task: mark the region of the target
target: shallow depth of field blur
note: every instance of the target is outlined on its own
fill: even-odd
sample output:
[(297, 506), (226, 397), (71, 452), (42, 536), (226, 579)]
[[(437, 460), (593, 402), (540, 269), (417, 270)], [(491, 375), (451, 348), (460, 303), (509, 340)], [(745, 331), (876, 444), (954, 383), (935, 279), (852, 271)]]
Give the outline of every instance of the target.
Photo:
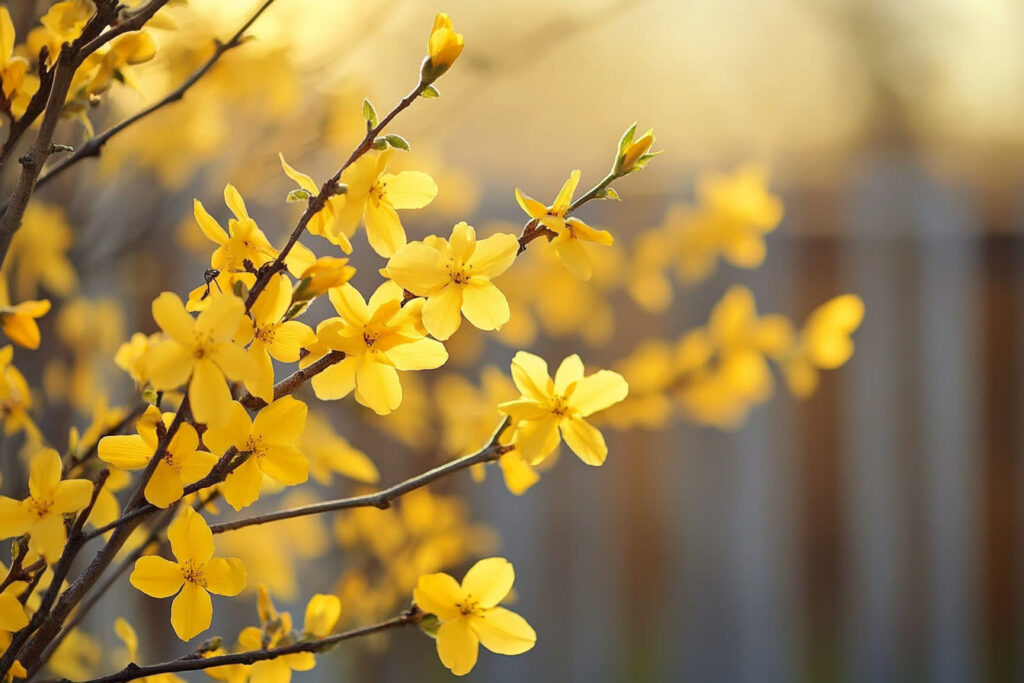
[[(419, 101), (393, 126), (413, 147), (400, 165), (432, 173), (440, 193), (430, 208), (401, 214), (411, 239), (449, 232), (456, 221), (517, 234), (525, 221), (513, 188), (548, 203), (576, 167), (587, 189), (607, 172), (619, 135), (633, 121), (655, 130), (660, 157), (615, 185), (623, 202), (592, 202), (579, 215), (617, 237), (587, 284), (550, 265), (538, 240), (500, 282), (513, 305), (507, 338), (464, 328), (448, 343), (451, 361), (439, 371), (403, 374), (404, 405), (384, 420), (348, 399), (318, 405), (340, 434), (372, 458), (387, 485), (458, 454), (461, 416), (445, 414), (445, 399), (462, 401), (486, 365), (506, 374), (514, 351), (525, 347), (555, 363), (575, 351), (592, 367), (612, 367), (651, 339), (675, 340), (707, 322), (713, 306), (737, 283), (754, 292), (759, 312), (783, 314), (799, 325), (818, 304), (854, 292), (866, 303), (853, 358), (800, 401), (776, 373), (773, 396), (730, 425), (703, 424), (681, 411), (652, 429), (606, 430), (610, 452), (603, 468), (590, 468), (566, 451), (522, 497), (509, 494), (494, 466), (481, 484), (462, 472), (430, 489), (465, 500), (467, 559), (488, 555), (506, 556), (516, 566), (516, 609), (538, 630), (538, 645), (524, 656), (504, 657), (484, 652), (467, 681), (1024, 681), (1024, 329), (1024, 5), (1015, 0), (667, 0), (445, 1), (279, 0), (250, 31), (257, 38), (230, 53), (185, 99), (111, 141), (99, 160), (86, 160), (38, 193), (34, 201), (66, 208), (70, 249), (49, 234), (36, 237), (21, 268), (49, 270), (65, 252), (77, 272), (76, 299), (67, 273), (21, 292), (17, 270), (9, 275), (13, 299), (49, 296), (55, 308), (43, 321), (43, 351), (15, 355), (38, 394), (40, 427), (59, 444), (70, 425), (86, 425), (99, 387), (111, 387), (109, 403), (128, 402), (133, 384), (112, 362), (113, 352), (134, 331), (154, 332), (149, 303), (164, 289), (184, 295), (200, 283), (212, 248), (191, 218), (194, 197), (221, 221), (228, 216), (221, 193), (232, 182), (271, 241), (279, 246), (301, 211), (283, 200), (294, 185), (282, 174), (277, 153), (319, 181), (333, 173), (363, 135), (362, 97), (384, 112), (414, 85), (434, 12), (447, 11), (467, 42), (462, 58), (437, 84), (442, 98)], [(634, 238), (684, 215), (702, 178), (752, 165), (766, 171), (786, 210), (759, 269), (724, 264), (688, 285), (673, 277), (671, 297), (640, 277), (666, 255)], [(312, 517), (274, 527), (274, 536), (221, 537), (217, 544), (249, 565), (250, 587), (266, 582), (280, 607), (300, 614), (311, 593), (340, 589), (344, 624), (371, 623), (375, 586), (338, 581), (347, 551), (320, 552), (330, 538), (384, 535), (393, 514), (369, 509), (359, 518)], [(191, 0), (173, 13), (194, 38), (156, 31), (158, 58), (132, 69), (136, 88), (114, 87), (90, 116), (99, 131), (173, 88), (208, 55), (212, 38), (229, 36), (258, 3)], [(425, 635), (407, 628), (381, 638), (345, 643), (296, 680), (451, 680)], [(104, 648), (77, 639), (67, 661), (87, 667), (119, 646), (110, 624), (123, 615), (137, 627), (147, 663), (189, 652), (168, 628), (169, 601), (147, 598), (122, 581), (85, 623)], [(216, 599), (213, 632), (229, 638), (256, 619), (255, 595)], [(356, 286), (371, 292), (381, 265), (360, 232), (355, 241)], [(20, 36), (48, 3), (10, 2)], [(359, 485), (336, 476), (325, 496), (360, 491)], [(17, 441), (3, 450), (3, 472), (16, 471)], [(81, 129), (68, 121), (56, 138), (75, 145)], [(317, 254), (342, 255), (317, 238)]]

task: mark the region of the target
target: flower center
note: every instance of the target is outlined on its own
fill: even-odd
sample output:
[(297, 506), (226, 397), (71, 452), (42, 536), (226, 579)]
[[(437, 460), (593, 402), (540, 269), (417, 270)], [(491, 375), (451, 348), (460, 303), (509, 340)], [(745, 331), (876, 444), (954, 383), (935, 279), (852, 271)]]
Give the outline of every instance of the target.
[(187, 560), (180, 565), (183, 577), (186, 582), (190, 582), (205, 588), (207, 584), (203, 571), (203, 566), (197, 563), (193, 560)]
[(29, 507), (35, 515), (41, 518), (45, 516), (53, 504), (52, 500), (44, 498), (39, 499), (35, 498), (30, 498), (30, 502)]
[(255, 337), (265, 343), (269, 344), (273, 342), (276, 332), (275, 326), (271, 325), (266, 327), (256, 327), (254, 333)]
[(561, 417), (569, 415), (571, 410), (568, 404), (567, 397), (563, 396), (555, 396), (552, 405), (552, 412), (557, 416)]
[(480, 611), (478, 602), (467, 595), (466, 601), (460, 603), (456, 603), (456, 607), (460, 609), (461, 614), (466, 615), (470, 615)]
[(193, 350), (193, 356), (197, 359), (201, 359), (207, 356), (212, 351), (213, 339), (208, 333), (204, 334), (194, 330), (193, 335), (194, 339)]
[(250, 453), (250, 457), (255, 457), (259, 458), (265, 456), (265, 451), (262, 445), (262, 436), (254, 435), (248, 437), (242, 450)]
[(449, 258), (446, 267), (450, 280), (457, 284), (463, 285), (469, 283), (471, 276), (472, 265), (458, 262), (453, 258)]

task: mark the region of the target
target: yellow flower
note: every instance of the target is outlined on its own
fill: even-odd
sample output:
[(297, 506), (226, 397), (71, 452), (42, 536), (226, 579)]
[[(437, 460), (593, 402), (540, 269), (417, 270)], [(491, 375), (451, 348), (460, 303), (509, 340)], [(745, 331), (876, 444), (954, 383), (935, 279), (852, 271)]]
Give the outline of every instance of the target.
[(0, 324), (5, 335), (13, 342), (21, 346), (32, 349), (38, 349), (41, 339), (40, 331), (35, 320), (46, 314), (50, 309), (50, 300), (39, 300), (37, 301), (26, 301), (12, 306), (8, 305), (0, 307)]
[(348, 265), (348, 258), (320, 257), (314, 263), (301, 273), (298, 284), (293, 295), (294, 301), (306, 301), (326, 293), (329, 289), (342, 286), (351, 280), (356, 271), (354, 267)]
[[(341, 248), (347, 254), (352, 253), (353, 248), (349, 238), (352, 232), (344, 232), (339, 229), (338, 218), (345, 204), (345, 195), (333, 195), (325, 201), (323, 208), (310, 219), (306, 228), (308, 232), (322, 237)], [(287, 163), (283, 155), (279, 153), (279, 158), (286, 175), (311, 197), (319, 194), (320, 190), (316, 183), (310, 176), (295, 169)], [(355, 230), (355, 225), (351, 225), (351, 230)]]
[(26, 209), (21, 226), (15, 234), (7, 258), (10, 265), (12, 295), (19, 299), (35, 298), (40, 284), (54, 294), (69, 295), (77, 284), (77, 276), (66, 254), (72, 243), (72, 231), (62, 209), (31, 201)]
[[(8, 585), (0, 594), (0, 631), (9, 632), (15, 632), (25, 627), (28, 623), (28, 617), (25, 610), (18, 597), (27, 587), (26, 582), (16, 581)], [(7, 575), (7, 569), (0, 565), (0, 569)]]
[(15, 119), (20, 118), (32, 96), (38, 90), (39, 84), (38, 76), (28, 73), (30, 63), (24, 57), (14, 56), (15, 38), (15, 30), (8, 8), (0, 6), (0, 81), (3, 97), (10, 103), (11, 113)]
[(314, 638), (323, 638), (333, 631), (341, 613), (341, 604), (337, 595), (315, 594), (309, 601), (306, 608), (303, 633)]
[(76, 72), (70, 91), (82, 97), (99, 94), (107, 90), (116, 77), (127, 84), (136, 87), (131, 72), (124, 67), (144, 63), (152, 59), (156, 51), (156, 45), (151, 35), (145, 31), (133, 31), (122, 34), (100, 49), (88, 56)]
[(443, 74), (456, 60), (462, 52), (464, 45), (464, 39), (462, 35), (455, 32), (450, 17), (444, 13), (437, 13), (428, 40), (428, 61), (424, 63), (421, 74), (421, 78), (424, 83), (431, 83)]
[(474, 228), (463, 221), (454, 226), (450, 241), (433, 235), (422, 242), (413, 242), (399, 249), (388, 262), (386, 272), (397, 284), (415, 295), (427, 298), (423, 308), (423, 323), (429, 333), (437, 339), (446, 340), (459, 328), (461, 321), (460, 311), (477, 329), (497, 330), (510, 319), (508, 300), (491, 281), (508, 269), (516, 257), (519, 245), (515, 234), (499, 234), (477, 241)]
[(242, 330), (236, 337), (236, 342), (243, 345), (252, 340), (248, 351), (254, 366), (259, 369), (254, 376), (245, 382), (247, 389), (254, 395), (268, 402), (273, 400), (274, 371), (271, 358), (284, 362), (295, 362), (299, 360), (301, 349), (315, 342), (316, 338), (312, 328), (296, 320), (282, 320), (292, 304), (292, 289), (288, 276), (281, 274), (272, 277), (250, 310), (251, 319), (242, 317)]
[(132, 335), (129, 341), (123, 342), (118, 348), (114, 357), (115, 364), (130, 375), (137, 385), (141, 386), (149, 382), (148, 363), (149, 355), (152, 349), (163, 340), (160, 334), (148, 335), (137, 332)]
[(48, 46), (47, 67), (52, 67), (59, 56), (63, 44), (72, 42), (79, 37), (87, 21), (95, 13), (95, 7), (90, 0), (63, 0), (52, 5), (47, 12), (40, 20), (42, 26), (30, 32), (28, 41), (31, 54), (38, 54), (42, 46)]
[(653, 129), (650, 129), (639, 138), (633, 140), (637, 125), (635, 122), (624, 134), (620, 140), (616, 160), (612, 171), (617, 175), (624, 175), (642, 169), (650, 160), (661, 152), (649, 153), (654, 142)]
[(492, 652), (508, 655), (520, 654), (532, 649), (536, 642), (536, 632), (520, 615), (498, 605), (511, 591), (514, 580), (514, 568), (505, 558), (493, 557), (478, 561), (466, 574), (461, 584), (445, 572), (420, 576), (413, 594), (415, 603), (426, 613), (435, 615), (441, 623), (436, 635), (436, 646), (441, 662), (456, 675), (466, 675), (476, 664), (480, 644)]
[(194, 320), (186, 311), (180, 299), (172, 292), (164, 292), (152, 302), (153, 317), (161, 328), (170, 338), (150, 350), (147, 360), (147, 367), (153, 387), (158, 390), (176, 389), (187, 381), (193, 415), (201, 423), (214, 424), (226, 418), (231, 396), (225, 377), (238, 381), (250, 381), (256, 377), (258, 371), (250, 355), (232, 339), (244, 314), (244, 303), (232, 294), (213, 294), (209, 307)]
[(836, 369), (845, 363), (854, 353), (854, 345), (849, 336), (861, 325), (864, 314), (864, 303), (857, 295), (848, 294), (833, 298), (813, 311), (805, 323), (793, 352), (783, 359), (781, 366), (791, 392), (801, 398), (811, 395), (817, 386), (819, 369)]
[[(249, 627), (243, 629), (238, 638), (239, 644), (244, 651), (256, 651), (284, 646), (294, 642), (292, 635), (293, 624), (290, 613), (276, 611), (265, 588), (262, 584), (259, 588), (258, 609), (265, 628)], [(291, 671), (308, 671), (315, 667), (315, 658), (312, 652), (299, 652), (277, 657), (273, 659), (256, 662), (250, 666), (250, 680), (268, 683), (288, 683), (291, 679)]]
[(305, 404), (289, 396), (285, 396), (269, 404), (251, 420), (243, 406), (235, 401), (232, 405), (228, 422), (218, 427), (210, 427), (203, 435), (203, 442), (215, 452), (222, 453), (234, 446), (239, 452), (249, 453), (247, 460), (228, 475), (220, 488), (226, 500), (236, 511), (255, 502), (259, 497), (264, 474), (282, 484), (292, 486), (305, 482), (308, 477), (308, 459), (295, 445), (305, 426), (307, 408)]
[(590, 260), (582, 242), (593, 242), (606, 246), (613, 245), (614, 239), (609, 232), (595, 229), (574, 217), (566, 218), (566, 214), (572, 202), (572, 197), (580, 181), (580, 170), (574, 170), (560, 191), (551, 207), (546, 207), (538, 201), (525, 195), (517, 188), (515, 192), (517, 200), (521, 207), (531, 218), (539, 220), (541, 224), (555, 234), (551, 244), (565, 266), (577, 277), (583, 280), (589, 280), (593, 271)]
[[(322, 400), (340, 399), (355, 389), (355, 400), (382, 415), (390, 413), (401, 404), (402, 390), (397, 371), (434, 369), (447, 362), (448, 354), (440, 342), (425, 337), (421, 319), (422, 300), (411, 301), (403, 307), (401, 290), (392, 283), (384, 283), (366, 302), (355, 288), (349, 285), (330, 290), (329, 297), (340, 317), (328, 319), (321, 323), (317, 331), (318, 341), (327, 348), (345, 352), (345, 358), (314, 377), (312, 383), (316, 396)], [(313, 362), (316, 354), (311, 353), (303, 362)]]
[[(165, 508), (182, 497), (184, 487), (201, 479), (208, 474), (217, 460), (217, 456), (199, 449), (199, 438), (195, 428), (183, 421), (168, 446), (165, 455), (157, 465), (144, 491), (146, 499), (155, 506)], [(157, 406), (150, 406), (136, 424), (138, 434), (132, 435), (117, 435), (104, 437), (98, 444), (98, 456), (103, 461), (123, 469), (132, 470), (146, 467), (156, 450), (159, 441), (157, 426), (161, 419), (165, 427), (170, 425), (174, 416), (173, 412), (161, 415)]]
[(77, 512), (87, 506), (90, 501), (93, 483), (84, 479), (61, 480), (62, 465), (60, 457), (54, 449), (44, 449), (35, 454), (30, 463), (29, 489), (30, 495), (22, 502), (0, 495), (0, 538), (4, 539), (29, 534), (29, 549), (43, 557), (47, 563), (53, 563), (58, 559), (66, 542), (64, 515)]
[(41, 435), (28, 413), (32, 406), (32, 396), (27, 382), (22, 374), (11, 362), (13, 357), (13, 347), (9, 345), (0, 349), (0, 414), (3, 418), (5, 435), (11, 435), (22, 429), (26, 431), (30, 438), (40, 439)]
[(143, 593), (156, 598), (165, 598), (177, 594), (171, 609), (171, 623), (178, 637), (185, 642), (209, 628), (212, 617), (212, 605), (209, 593), (228, 596), (238, 595), (246, 586), (246, 569), (237, 558), (215, 558), (212, 534), (205, 520), (189, 506), (185, 506), (182, 513), (169, 526), (167, 534), (176, 563), (157, 556), (146, 556), (138, 559), (130, 576), (130, 583)]
[(429, 204), (437, 194), (437, 186), (431, 177), (425, 173), (417, 171), (405, 171), (395, 174), (386, 172), (392, 151), (388, 149), (378, 155), (366, 154), (354, 163), (342, 174), (341, 181), (347, 187), (343, 204), (337, 217), (336, 232), (347, 235), (353, 235), (361, 216), (365, 223), (369, 243), (376, 253), (384, 257), (390, 257), (398, 249), (406, 244), (407, 238), (396, 210), (421, 208)]
[(501, 411), (511, 416), (516, 426), (514, 443), (525, 461), (537, 465), (557, 447), (561, 436), (582, 461), (590, 465), (602, 465), (607, 455), (607, 447), (601, 433), (583, 418), (623, 400), (629, 391), (624, 377), (614, 371), (601, 370), (584, 378), (584, 366), (578, 355), (572, 355), (563, 360), (553, 380), (548, 373), (547, 363), (537, 356), (520, 350), (514, 357), (511, 368), (513, 380), (522, 394), (520, 399), (503, 403), (498, 407)]

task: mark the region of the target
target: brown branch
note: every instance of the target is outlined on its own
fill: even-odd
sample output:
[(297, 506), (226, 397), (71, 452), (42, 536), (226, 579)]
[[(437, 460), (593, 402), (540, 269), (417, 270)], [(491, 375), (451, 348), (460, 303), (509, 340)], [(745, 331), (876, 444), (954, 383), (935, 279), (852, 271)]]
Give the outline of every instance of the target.
[(106, 143), (117, 134), (168, 105), (181, 100), (184, 96), (220, 59), (224, 54), (243, 43), (243, 35), (275, 0), (266, 0), (226, 42), (216, 41), (216, 49), (206, 62), (190, 76), (176, 89), (158, 101), (89, 140), (68, 157), (42, 175), (37, 182), (37, 187), (42, 186), (78, 162), (86, 158), (99, 156)]
[(302, 641), (275, 648), (205, 657), (196, 653), (177, 660), (146, 666), (139, 666), (133, 663), (116, 673), (90, 680), (85, 683), (120, 683), (161, 674), (200, 670), (229, 665), (247, 665), (291, 654), (309, 652), (318, 653), (344, 641), (416, 623), (421, 619), (422, 613), (415, 605), (401, 614), (373, 625), (354, 629), (311, 641)]
[[(86, 543), (82, 530), (87, 519), (91, 513), (99, 494), (109, 475), (109, 470), (102, 469), (93, 484), (92, 494), (88, 503), (75, 519), (58, 562), (54, 565), (50, 585), (42, 597), (39, 605), (27, 626), (13, 634), (9, 646), (0, 659), (0, 678), (5, 677), (16, 659), (19, 652), (32, 635), (44, 624), (51, 607), (57, 599), (62, 584), (78, 551)], [(29, 668), (30, 675), (34, 669)], [(27, 663), (23, 659), (22, 666)]]
[(262, 291), (276, 274), (285, 269), (285, 260), (312, 218), (322, 210), (330, 198), (340, 192), (339, 182), (343, 172), (372, 148), (377, 137), (396, 116), (412, 104), (429, 85), (422, 81), (408, 94), (375, 126), (371, 126), (367, 122), (367, 131), (363, 139), (336, 173), (323, 183), (318, 194), (308, 200), (307, 207), (278, 256), (271, 262), (261, 267), (257, 278), (246, 300), (246, 312), (250, 309)]
[(500, 444), (499, 440), (511, 421), (507, 416), (495, 432), (487, 446), (476, 453), (450, 461), (428, 471), (387, 488), (370, 494), (332, 500), (255, 516), (210, 526), (212, 533), (216, 534), (285, 519), (363, 507), (376, 507), (380, 509), (387, 509), (393, 500), (413, 490), (420, 488), (448, 475), (476, 464), (494, 461), (515, 447)]
[[(273, 397), (276, 400), (293, 393), (306, 381), (344, 359), (346, 355), (343, 351), (335, 351), (330, 352), (305, 368), (296, 371), (275, 385)], [(250, 410), (256, 410), (266, 406), (266, 401), (247, 392), (239, 400), (242, 405)]]

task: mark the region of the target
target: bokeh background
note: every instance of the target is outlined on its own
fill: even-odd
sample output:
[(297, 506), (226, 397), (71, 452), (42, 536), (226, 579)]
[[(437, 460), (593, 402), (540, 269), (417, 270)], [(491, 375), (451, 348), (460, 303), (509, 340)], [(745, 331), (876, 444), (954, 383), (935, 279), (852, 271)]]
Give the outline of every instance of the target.
[[(786, 212), (759, 270), (720, 266), (710, 278), (678, 290), (667, 309), (650, 312), (620, 291), (608, 295), (615, 323), (603, 332), (585, 324), (603, 315), (592, 299), (572, 292), (554, 317), (580, 313), (569, 330), (541, 329), (531, 348), (554, 361), (578, 349), (595, 366), (622, 358), (649, 336), (672, 339), (706, 321), (713, 305), (734, 282), (751, 287), (761, 309), (799, 319), (837, 293), (859, 293), (867, 309), (853, 359), (801, 402), (781, 389), (732, 431), (675, 419), (667, 429), (616, 431), (606, 466), (593, 470), (566, 456), (525, 495), (515, 498), (493, 474), (482, 484), (460, 475), (437, 490), (467, 497), (471, 519), (498, 532), (494, 548), (517, 566), (517, 606), (541, 636), (536, 649), (515, 659), (483, 654), (469, 681), (1024, 681), (1024, 362), (1024, 201), (1024, 5), (1014, 0), (716, 0), (445, 2), (279, 1), (251, 31), (257, 39), (230, 54), (184, 102), (114, 140), (98, 162), (87, 161), (39, 193), (42, 200), (66, 206), (82, 292), (115, 301), (124, 333), (153, 330), (148, 303), (163, 288), (187, 293), (202, 277), (203, 241), (190, 216), (194, 196), (225, 219), (219, 191), (234, 182), (268, 235), (279, 240), (298, 213), (282, 201), (290, 186), (279, 170), (277, 152), (316, 178), (326, 177), (361, 136), (359, 102), (367, 94), (382, 112), (414, 85), (433, 13), (446, 10), (467, 40), (462, 59), (438, 84), (442, 98), (418, 103), (393, 128), (412, 142), (415, 163), (435, 173), (441, 192), (433, 207), (407, 219), (409, 234), (443, 233), (457, 220), (523, 222), (512, 188), (549, 201), (572, 168), (593, 184), (606, 172), (619, 134), (634, 120), (655, 129), (660, 158), (616, 186), (625, 201), (591, 204), (584, 215), (626, 244), (692, 199), (697, 176), (754, 162), (768, 169)], [(257, 2), (191, 2), (176, 17), (199, 37), (136, 69), (139, 92), (113, 88), (92, 117), (98, 129), (168, 91), (199, 63), (208, 36), (228, 36)], [(429, 641), (412, 630), (375, 644), (343, 646), (301, 680), (447, 680)], [(411, 407), (401, 429), (367, 421), (349, 400), (326, 406), (339, 431), (373, 458), (388, 483), (426, 468), (438, 451)], [(125, 613), (149, 640), (142, 654), (153, 660), (186, 651), (167, 631), (167, 603), (135, 598), (124, 584), (101, 603), (91, 623), (101, 642), (113, 643), (110, 619)], [(298, 555), (298, 590), (277, 600), (299, 613), (309, 592), (329, 590), (345, 557)], [(490, 342), (465, 348), (473, 369), (488, 361), (506, 369), (514, 348)], [(255, 622), (254, 599), (235, 615), (215, 600), (220, 630)], [(378, 264), (357, 244), (357, 284), (370, 287)], [(107, 355), (97, 371), (127, 396), (132, 388)], [(12, 2), (19, 26), (29, 26), (46, 3)], [(56, 433), (79, 420), (70, 406), (42, 426)], [(29, 376), (55, 384), (54, 371), (39, 366)], [(96, 332), (107, 318), (89, 314)]]

